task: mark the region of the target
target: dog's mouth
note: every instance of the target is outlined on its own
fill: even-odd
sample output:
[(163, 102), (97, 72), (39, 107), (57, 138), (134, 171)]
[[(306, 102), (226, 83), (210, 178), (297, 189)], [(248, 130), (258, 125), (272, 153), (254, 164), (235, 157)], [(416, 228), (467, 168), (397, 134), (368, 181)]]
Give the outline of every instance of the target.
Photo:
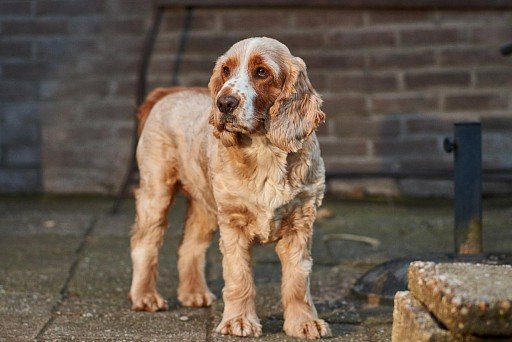
[(222, 126), (223, 130), (234, 133), (240, 133), (249, 134), (253, 131), (246, 127), (235, 123), (227, 122), (229, 123), (222, 124)]
[(244, 133), (246, 134), (251, 132), (251, 130), (240, 122), (236, 116), (229, 114), (225, 114), (220, 117), (220, 122), (218, 128), (219, 132), (224, 130), (229, 132), (238, 133)]
[(233, 133), (240, 133), (248, 135), (258, 132), (263, 132), (265, 129), (265, 121), (264, 116), (254, 118), (252, 124), (243, 122), (236, 116), (231, 114), (223, 114), (220, 118), (217, 128), (220, 131), (225, 131)]

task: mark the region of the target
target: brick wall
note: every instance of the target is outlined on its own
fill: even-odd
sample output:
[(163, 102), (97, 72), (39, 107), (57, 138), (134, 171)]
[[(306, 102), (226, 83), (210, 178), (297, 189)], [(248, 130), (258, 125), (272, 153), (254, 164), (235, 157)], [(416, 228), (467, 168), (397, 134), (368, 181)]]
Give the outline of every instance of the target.
[[(449, 10), (296, 9), (292, 10), (195, 10), (179, 80), (182, 85), (206, 85), (215, 59), (235, 42), (245, 37), (264, 35), (279, 39), (306, 62), (313, 84), (324, 97), (327, 122), (318, 132), (328, 170), (392, 170), (449, 167), (452, 156), (442, 152), (442, 139), (451, 133), (451, 124), (458, 120), (481, 120), (484, 128), (484, 163), (486, 167), (512, 167), (512, 60), (501, 57), (498, 52), (499, 45), (512, 39), (512, 10), (483, 9)], [(8, 190), (13, 185), (5, 185), (3, 172), (14, 172), (22, 190), (31, 182), (34, 189), (38, 189), (40, 162), (38, 151), (42, 147), (43, 188), (49, 192), (88, 192), (113, 193), (120, 183), (129, 156), (136, 71), (140, 48), (151, 17), (149, 1), (106, 0), (37, 0), (0, 3), (2, 41), (0, 45), (2, 132), (0, 174), (0, 190)], [(184, 12), (165, 15), (150, 71), (150, 87), (169, 84)], [(358, 180), (332, 183), (331, 188), (342, 192), (428, 195), (450, 193), (449, 182)], [(512, 190), (489, 184), (488, 192)], [(42, 122), (42, 146), (37, 129)]]

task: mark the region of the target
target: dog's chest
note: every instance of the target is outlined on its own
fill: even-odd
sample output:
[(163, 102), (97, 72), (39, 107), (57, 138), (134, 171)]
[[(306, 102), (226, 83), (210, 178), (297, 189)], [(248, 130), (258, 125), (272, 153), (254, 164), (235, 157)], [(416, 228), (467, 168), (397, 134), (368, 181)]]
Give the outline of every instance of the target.
[(239, 181), (241, 193), (245, 194), (247, 201), (264, 210), (272, 211), (280, 207), (290, 201), (293, 197), (295, 192), (288, 179), (288, 173), (287, 154), (273, 146), (257, 140), (250, 148), (245, 151), (248, 160), (250, 160), (249, 170), (244, 177), (240, 177)]
[[(221, 199), (220, 205), (233, 205), (237, 208), (243, 208), (252, 214), (252, 223), (243, 228), (260, 242), (264, 243), (273, 241), (278, 238), (282, 220), (289, 214), (291, 208), (296, 201), (297, 194), (303, 191), (303, 187), (290, 180), (290, 174), (293, 170), (293, 165), (288, 165), (287, 154), (272, 146), (256, 145), (251, 149), (246, 150), (246, 158), (251, 162), (246, 164), (247, 169), (242, 170), (239, 164), (226, 163), (223, 170), (224, 176), (221, 182), (222, 186), (217, 197)], [(228, 192), (229, 196), (223, 196)]]

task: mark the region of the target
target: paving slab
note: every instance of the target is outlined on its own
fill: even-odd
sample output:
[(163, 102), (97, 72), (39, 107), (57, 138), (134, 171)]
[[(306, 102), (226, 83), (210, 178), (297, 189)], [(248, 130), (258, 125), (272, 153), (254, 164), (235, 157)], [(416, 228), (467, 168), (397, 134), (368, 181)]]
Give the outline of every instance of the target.
[[(133, 200), (123, 202), (119, 215), (111, 216), (106, 213), (112, 203), (111, 199), (67, 197), (63, 198), (12, 198), (0, 202), (0, 341), (31, 341), (41, 332), (40, 340), (57, 341), (79, 340), (86, 341), (244, 341), (251, 340), (217, 335), (213, 331), (222, 314), (223, 304), (221, 299), (210, 309), (190, 309), (181, 307), (176, 298), (177, 275), (176, 254), (183, 226), (186, 200), (179, 196), (169, 214), (169, 226), (160, 255), (158, 289), (169, 301), (170, 311), (151, 314), (131, 311), (127, 295), (130, 284), (131, 266), (129, 251), (129, 233), (135, 217)], [(327, 199), (324, 204), (334, 211), (335, 217), (316, 222), (313, 249), (314, 266), (311, 281), (311, 291), (320, 317), (329, 322), (334, 336), (328, 341), (389, 341), (391, 337), (391, 306), (370, 306), (351, 294), (351, 287), (358, 277), (377, 263), (395, 257), (431, 251), (449, 251), (452, 247), (452, 210), (445, 202), (433, 205), (393, 205), (378, 203), (347, 203)], [(283, 319), (280, 298), (280, 264), (273, 245), (255, 247), (253, 260), (257, 295), (257, 309), (263, 324), (264, 336), (256, 341), (295, 341), (282, 332)], [(484, 247), (512, 251), (512, 232), (509, 228), (510, 212), (499, 207), (486, 209), (484, 237)], [(208, 252), (206, 273), (209, 286), (220, 299), (223, 284), (221, 261), (217, 235)], [(337, 233), (358, 234), (378, 239), (381, 243), (377, 248), (356, 242), (339, 240), (325, 237)]]
[(471, 334), (485, 336), (508, 336), (512, 338), (512, 266), (506, 265), (491, 265), (459, 263), (412, 262), (408, 270), (409, 288), (415, 298), (422, 302), (450, 331), (466, 334)]
[(488, 341), (501, 342), (510, 341), (510, 338), (493, 338), (459, 334), (448, 330), (443, 327), (434, 319), (425, 306), (421, 302), (414, 298), (411, 292), (407, 291), (400, 291), (395, 295), (393, 317), (392, 342), (479, 342)]
[(173, 307), (171, 311), (153, 313), (137, 312), (131, 311), (127, 298), (106, 299), (102, 298), (82, 298), (70, 297), (61, 305), (52, 324), (42, 337), (42, 341), (61, 340), (77, 340), (94, 341), (102, 340), (119, 341), (123, 340), (130, 341), (205, 341), (209, 314), (209, 309), (194, 309)]
[(69, 275), (69, 271), (76, 258), (76, 252), (85, 234), (90, 226), (93, 215), (89, 214), (81, 214), (46, 212), (34, 209), (23, 212), (16, 210), (10, 210), (2, 213), (0, 220), (0, 340), (13, 341), (33, 340), (50, 319), (52, 310), (61, 298), (61, 291)]

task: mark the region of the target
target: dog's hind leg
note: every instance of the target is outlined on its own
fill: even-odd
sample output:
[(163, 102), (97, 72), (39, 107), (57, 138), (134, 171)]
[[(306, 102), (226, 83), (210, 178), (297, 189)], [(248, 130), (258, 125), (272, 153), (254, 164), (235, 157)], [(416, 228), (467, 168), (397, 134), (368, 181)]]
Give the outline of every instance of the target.
[(135, 192), (136, 202), (136, 221), (132, 231), (131, 244), (131, 253), (133, 268), (132, 282), (129, 296), (132, 302), (132, 309), (139, 311), (148, 311), (152, 312), (167, 309), (167, 303), (157, 292), (156, 286), (158, 257), (158, 251), (162, 243), (164, 233), (167, 227), (167, 213), (175, 192), (177, 179), (176, 164), (162, 157), (166, 149), (165, 144), (158, 146), (152, 145), (151, 149), (144, 146), (145, 141), (140, 141), (139, 150), (138, 158), (141, 177), (140, 188)]
[(182, 305), (196, 307), (210, 306), (215, 297), (210, 291), (207, 286), (204, 273), (206, 251), (213, 237), (217, 224), (216, 215), (210, 212), (199, 202), (190, 198), (183, 238), (178, 251), (178, 265), (179, 277), (178, 298)]

